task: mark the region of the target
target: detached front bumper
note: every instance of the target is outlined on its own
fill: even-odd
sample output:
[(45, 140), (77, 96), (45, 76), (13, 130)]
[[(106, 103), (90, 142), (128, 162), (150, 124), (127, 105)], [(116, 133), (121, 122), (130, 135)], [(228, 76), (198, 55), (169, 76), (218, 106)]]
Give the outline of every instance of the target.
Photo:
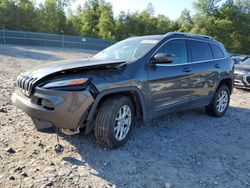
[(51, 90), (40, 88), (36, 88), (34, 94), (30, 98), (25, 96), (22, 92), (18, 90), (13, 94), (12, 99), (14, 106), (22, 110), (29, 116), (34, 120), (38, 130), (40, 130), (54, 126), (58, 128), (69, 129), (76, 129), (82, 122), (85, 114), (87, 116), (88, 111), (94, 100), (89, 91), (88, 90), (80, 91), (65, 91)]

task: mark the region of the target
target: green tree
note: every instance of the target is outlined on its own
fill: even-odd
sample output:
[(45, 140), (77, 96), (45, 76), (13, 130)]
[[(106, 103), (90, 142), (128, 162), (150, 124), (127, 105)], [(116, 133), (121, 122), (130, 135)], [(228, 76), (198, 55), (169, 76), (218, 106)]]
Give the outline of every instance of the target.
[(244, 53), (249, 54), (250, 52), (250, 15), (249, 8), (250, 10), (249, 1), (236, 1), (235, 3), (231, 3), (231, 4), (226, 3), (221, 7), (220, 14), (217, 19), (217, 23), (215, 25), (222, 31), (217, 33), (217, 37), (223, 41), (229, 50), (233, 52)]
[(174, 25), (172, 21), (167, 17), (165, 15), (161, 15), (161, 14), (157, 16), (157, 33), (160, 34), (164, 34), (166, 33), (175, 30), (171, 27)]
[(221, 0), (199, 0), (194, 2), (194, 7), (196, 10), (198, 14), (203, 14), (211, 16), (212, 15), (216, 15), (218, 11), (219, 6), (218, 5), (219, 2), (221, 2)]
[(41, 29), (39, 29), (43, 32), (59, 33), (62, 31), (66, 30), (66, 14), (64, 10), (65, 5), (65, 1), (53, 0), (45, 0), (44, 4), (40, 4), (39, 15), (41, 22)]
[(78, 6), (75, 12), (73, 12), (70, 10), (69, 9), (69, 13), (66, 23), (66, 33), (68, 33), (72, 35), (79, 35), (81, 34), (82, 24), (82, 18), (81, 20), (82, 14), (82, 7), (80, 6)]
[(99, 32), (98, 24), (100, 16), (100, 5), (99, 0), (88, 0), (84, 5), (82, 12), (81, 20), (82, 26), (81, 33), (84, 35), (94, 37), (98, 36)]
[(114, 39), (114, 34), (113, 36), (114, 30), (114, 19), (113, 15), (112, 6), (110, 3), (106, 3), (102, 2), (102, 4), (100, 6), (100, 16), (99, 21), (97, 26), (99, 31), (99, 36), (106, 39)]
[(128, 26), (127, 21), (127, 16), (125, 12), (120, 12), (120, 13), (117, 20), (113, 21), (115, 22), (114, 31), (115, 39), (119, 41), (120, 40), (124, 39), (127, 35), (128, 37), (128, 33), (127, 31), (128, 27), (126, 26)]
[(195, 4), (200, 6), (195, 6), (196, 10), (196, 13), (194, 17), (194, 26), (191, 31), (191, 32), (209, 35), (222, 42), (230, 52), (243, 53), (250, 54), (250, 24), (249, 1), (244, 0), (240, 0), (234, 1), (229, 0), (222, 4), (222, 6), (218, 7), (217, 4), (219, 1), (214, 1), (208, 2), (204, 0), (198, 0)]
[(9, 29), (22, 30), (38, 31), (39, 29), (39, 24), (37, 23), (38, 19), (38, 15), (37, 10), (34, 5), (33, 1), (29, 0), (1, 0), (0, 3), (0, 17), (1, 17), (0, 21), (0, 25), (5, 27)]
[[(180, 16), (177, 20), (171, 20), (167, 17), (163, 15), (155, 15), (154, 8), (151, 2), (143, 11), (129, 12), (121, 12), (117, 18), (113, 16), (112, 5), (104, 0), (87, 0), (83, 6), (79, 6), (76, 11), (73, 12), (70, 6), (70, 2), (75, 0), (46, 0), (37, 7), (34, 0), (0, 0), (0, 27), (3, 26), (9, 29), (59, 33), (63, 30), (65, 34), (82, 35), (93, 37), (99, 37), (109, 39), (121, 40), (131, 36), (158, 34), (164, 34), (170, 31), (179, 31), (190, 32), (209, 35), (222, 42), (230, 52), (250, 54), (250, 0), (195, 0), (194, 5), (195, 11), (193, 16), (190, 15), (190, 11), (186, 9), (183, 10)], [(66, 8), (68, 11), (66, 15)]]
[(152, 5), (153, 4), (149, 4), (146, 9), (141, 12), (136, 12), (132, 13), (128, 12), (127, 15), (125, 12), (121, 12), (116, 21), (115, 19), (115, 36), (117, 40), (120, 40), (128, 37), (131, 36), (150, 35), (155, 34), (164, 34), (170, 31), (176, 30), (180, 29), (177, 23), (178, 22), (172, 21), (167, 17), (163, 15), (154, 16), (154, 9)]
[(181, 13), (181, 14), (177, 21), (180, 26), (180, 27), (179, 31), (183, 32), (187, 32), (191, 31), (192, 27), (193, 29), (194, 24), (193, 20), (190, 14), (190, 11), (186, 9), (184, 9)]

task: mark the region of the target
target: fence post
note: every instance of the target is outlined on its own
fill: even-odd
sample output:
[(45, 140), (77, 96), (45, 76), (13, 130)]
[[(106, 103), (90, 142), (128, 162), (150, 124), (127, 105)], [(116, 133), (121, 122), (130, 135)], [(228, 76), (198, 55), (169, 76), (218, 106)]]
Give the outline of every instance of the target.
[(6, 44), (6, 39), (5, 32), (5, 28), (3, 24), (3, 34), (4, 44)]
[(24, 32), (24, 38), (25, 46), (27, 46), (27, 45), (26, 32), (24, 30), (23, 34)]
[(61, 31), (62, 37), (62, 48), (64, 48), (64, 31), (63, 30)]
[(47, 47), (47, 40), (46, 33), (44, 33), (44, 47)]

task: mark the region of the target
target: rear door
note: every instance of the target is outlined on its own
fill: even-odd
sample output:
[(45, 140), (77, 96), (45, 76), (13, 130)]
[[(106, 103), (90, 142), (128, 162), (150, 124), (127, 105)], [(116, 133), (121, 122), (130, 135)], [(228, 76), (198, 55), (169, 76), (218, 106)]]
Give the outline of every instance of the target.
[(220, 69), (220, 65), (216, 63), (215, 59), (213, 57), (212, 49), (209, 43), (204, 41), (194, 40), (189, 39), (191, 40), (187, 40), (187, 43), (189, 51), (189, 57), (190, 57), (189, 61), (189, 66), (192, 71), (192, 80), (191, 80), (193, 91), (195, 91), (194, 95), (191, 96), (191, 105), (194, 106), (198, 106), (207, 105), (210, 101), (213, 95), (214, 89), (215, 88), (219, 73), (218, 72)]

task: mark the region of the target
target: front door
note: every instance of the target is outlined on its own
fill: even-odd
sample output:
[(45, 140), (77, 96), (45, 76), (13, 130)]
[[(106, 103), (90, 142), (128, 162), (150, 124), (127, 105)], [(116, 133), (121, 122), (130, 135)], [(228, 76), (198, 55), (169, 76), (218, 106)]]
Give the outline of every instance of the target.
[(172, 56), (173, 62), (169, 64), (148, 64), (148, 87), (149, 107), (150, 111), (152, 111), (151, 116), (157, 115), (158, 112), (162, 110), (167, 110), (171, 111), (171, 109), (177, 110), (185, 108), (189, 105), (190, 99), (194, 94), (195, 92), (193, 88), (193, 75), (192, 70), (189, 66), (188, 61), (188, 55), (186, 41), (183, 39), (172, 39), (159, 48), (155, 53), (164, 53)]

